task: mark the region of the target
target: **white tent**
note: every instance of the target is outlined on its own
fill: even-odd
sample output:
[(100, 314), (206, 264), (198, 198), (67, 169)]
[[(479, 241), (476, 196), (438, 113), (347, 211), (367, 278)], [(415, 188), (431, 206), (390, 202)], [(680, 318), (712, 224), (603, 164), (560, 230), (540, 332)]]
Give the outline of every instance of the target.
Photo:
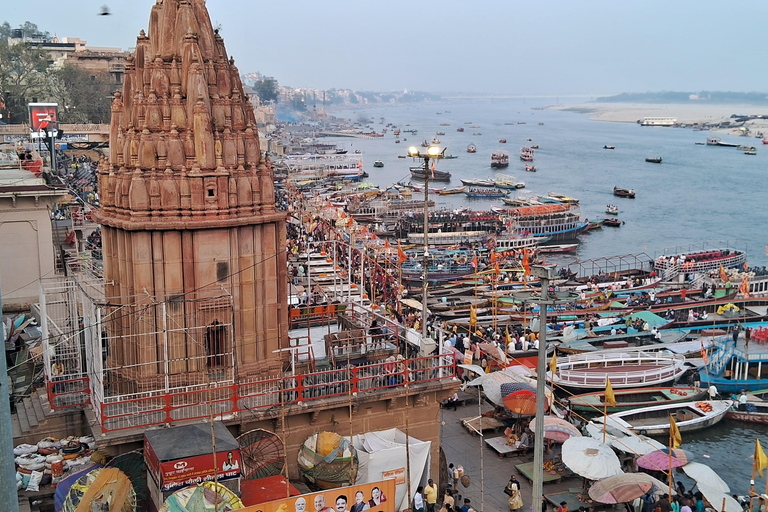
[[(353, 437), (353, 445), (357, 451), (359, 466), (356, 484), (370, 483), (393, 477), (400, 483), (396, 485), (395, 510), (409, 509), (407, 489), (405, 479), (407, 474), (406, 463), (406, 435), (398, 429), (390, 429), (357, 435)], [(411, 490), (412, 496), (419, 485), (426, 485), (429, 475), (431, 442), (425, 442), (410, 436), (409, 440), (410, 452), (410, 472)]]

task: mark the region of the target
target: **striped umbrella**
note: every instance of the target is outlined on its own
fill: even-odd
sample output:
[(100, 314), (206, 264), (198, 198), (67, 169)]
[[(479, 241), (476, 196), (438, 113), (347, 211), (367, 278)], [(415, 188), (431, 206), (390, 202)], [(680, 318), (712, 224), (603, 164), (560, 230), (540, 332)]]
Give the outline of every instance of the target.
[[(562, 443), (571, 437), (582, 437), (581, 432), (573, 425), (568, 421), (552, 416), (544, 416), (543, 429), (545, 438), (560, 443)], [(530, 423), (529, 428), (533, 431), (535, 431), (536, 422), (535, 418)]]
[(589, 496), (594, 500), (601, 503), (610, 504), (626, 503), (631, 501), (644, 495), (655, 488), (663, 492), (668, 492), (668, 487), (651, 476), (644, 473), (625, 473), (601, 479), (593, 484), (588, 491)]
[(519, 382), (505, 382), (500, 385), (500, 391), (503, 403), (507, 409), (517, 414), (526, 415), (530, 415), (535, 414), (536, 404), (536, 390), (531, 386), (525, 383)]

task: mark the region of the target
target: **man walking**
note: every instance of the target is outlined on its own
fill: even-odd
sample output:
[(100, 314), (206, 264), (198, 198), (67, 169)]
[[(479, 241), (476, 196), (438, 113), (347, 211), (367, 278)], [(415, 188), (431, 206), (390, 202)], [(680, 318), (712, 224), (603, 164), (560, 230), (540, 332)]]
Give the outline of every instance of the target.
[(426, 508), (427, 512), (435, 512), (435, 507), (437, 502), (438, 490), (432, 479), (428, 479), (428, 484), (424, 490), (424, 496), (426, 499)]

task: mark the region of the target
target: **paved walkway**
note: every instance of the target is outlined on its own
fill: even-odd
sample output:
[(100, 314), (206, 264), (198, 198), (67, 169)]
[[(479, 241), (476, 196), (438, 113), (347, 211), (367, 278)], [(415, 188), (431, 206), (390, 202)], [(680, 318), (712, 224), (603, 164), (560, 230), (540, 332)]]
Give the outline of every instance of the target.
[[(472, 507), (481, 512), (508, 511), (507, 496), (502, 492), (513, 473), (521, 483), (524, 506), (519, 512), (526, 512), (530, 510), (532, 490), (529, 481), (518, 472), (514, 466), (523, 463), (533, 461), (533, 450), (529, 451), (528, 455), (500, 458), (495, 451), (485, 445), (481, 448), (482, 439), (476, 434), (471, 434), (461, 423), (459, 419), (478, 416), (478, 403), (475, 401), (458, 407), (456, 412), (450, 409), (442, 409), (442, 446), (448, 463), (461, 464), (472, 480), (469, 488), (461, 488), (460, 494), (471, 499)], [(570, 487), (581, 487), (582, 483), (580, 477), (570, 477), (557, 482), (544, 485), (544, 494), (565, 491)], [(504, 433), (485, 432), (486, 438), (500, 436)], [(483, 412), (491, 409), (490, 405), (483, 403), (482, 408)], [(483, 451), (482, 462), (482, 480), (481, 477), (481, 450)], [(481, 506), (481, 485), (484, 492)], [(475, 391), (469, 387), (470, 394)]]

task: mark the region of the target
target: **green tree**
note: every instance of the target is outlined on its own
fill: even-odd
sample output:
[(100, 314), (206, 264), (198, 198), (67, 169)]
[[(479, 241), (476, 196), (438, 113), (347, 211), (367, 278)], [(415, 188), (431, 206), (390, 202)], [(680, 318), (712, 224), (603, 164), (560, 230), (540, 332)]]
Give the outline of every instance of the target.
[(254, 82), (253, 87), (262, 103), (264, 103), (272, 101), (277, 102), (278, 96), (278, 84), (276, 80), (267, 78), (265, 79)]
[[(18, 42), (9, 45), (8, 38), (12, 29), (6, 21), (0, 27), (0, 94), (4, 97), (7, 111), (5, 113), (7, 122), (18, 123), (28, 122), (27, 103), (46, 99), (46, 85), (48, 81), (46, 75), (48, 64), (48, 53), (37, 47)], [(27, 21), (21, 28), (27, 37), (42, 38), (48, 37), (47, 33), (40, 32), (36, 25)]]
[(49, 74), (50, 78), (48, 88), (52, 96), (59, 105), (59, 116), (61, 121), (65, 123), (109, 123), (111, 116), (111, 102), (115, 91), (119, 89), (107, 72), (93, 73), (71, 65), (66, 65), (60, 69), (52, 70)]

